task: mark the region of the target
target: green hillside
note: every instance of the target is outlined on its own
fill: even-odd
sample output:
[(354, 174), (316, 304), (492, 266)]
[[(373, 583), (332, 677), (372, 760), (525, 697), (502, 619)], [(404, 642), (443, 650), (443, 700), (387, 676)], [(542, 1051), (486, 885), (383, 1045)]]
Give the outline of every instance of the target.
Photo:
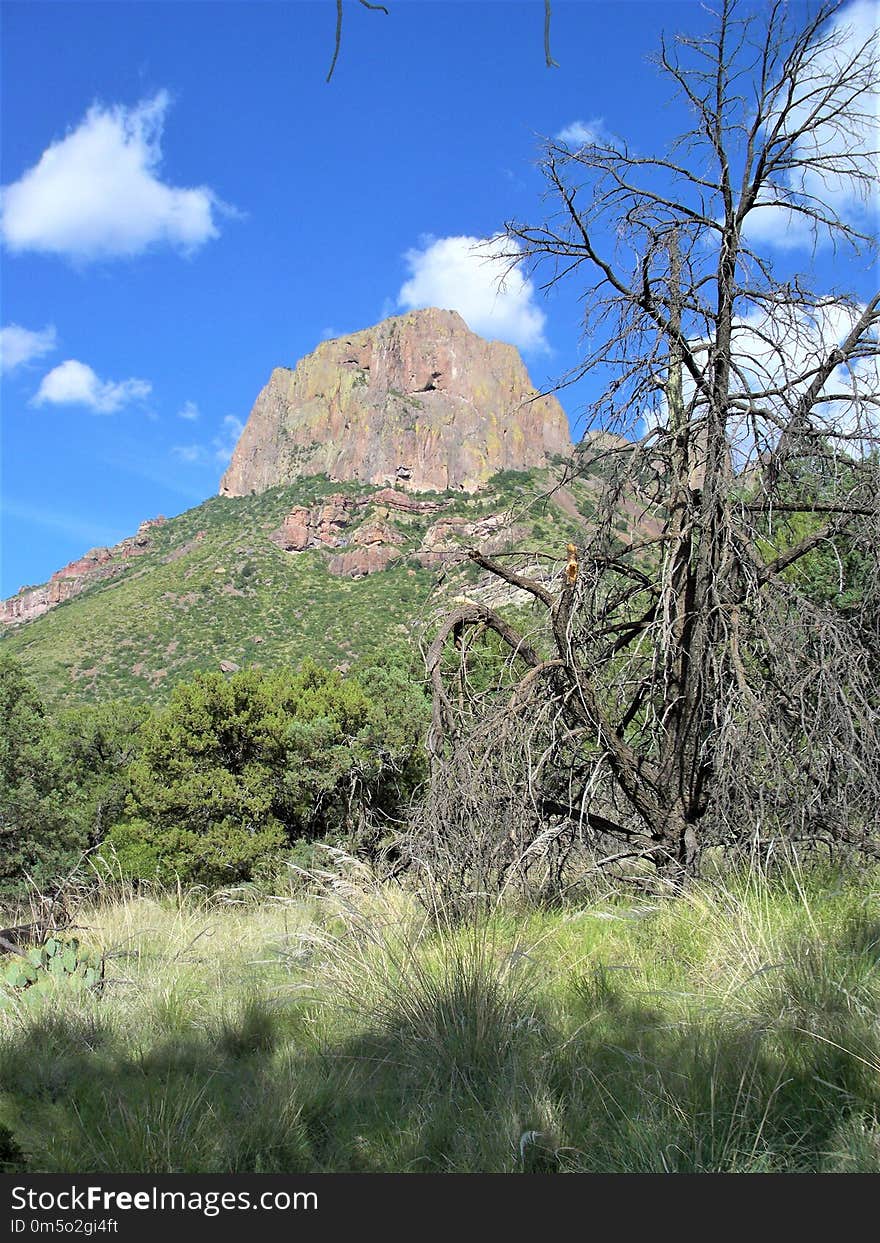
[[(394, 646), (409, 645), (443, 595), (458, 594), (476, 579), (476, 567), (458, 564), (442, 576), (438, 567), (424, 568), (414, 555), (430, 525), (438, 519), (459, 516), (472, 521), (513, 508), (519, 545), (562, 553), (578, 525), (577, 512), (589, 517), (592, 491), (588, 481), (576, 483), (558, 500), (543, 499), (552, 482), (549, 472), (501, 473), (478, 495), (430, 494), (431, 500), (447, 502), (441, 514), (387, 513), (386, 521), (402, 540), (400, 558), (389, 568), (360, 579), (335, 577), (326, 570), (327, 553), (319, 548), (296, 554), (281, 550), (270, 538), (294, 505), (313, 505), (334, 494), (368, 497), (378, 490), (316, 476), (245, 498), (215, 497), (151, 530), (150, 551), (126, 562), (118, 576), (98, 582), (36, 619), (6, 631), (2, 643), (19, 658), (49, 704), (96, 701), (121, 697), (159, 702), (176, 682), (199, 669), (217, 669), (223, 664), (277, 666), (307, 657), (341, 667)], [(357, 521), (376, 516), (377, 508), (365, 503)]]

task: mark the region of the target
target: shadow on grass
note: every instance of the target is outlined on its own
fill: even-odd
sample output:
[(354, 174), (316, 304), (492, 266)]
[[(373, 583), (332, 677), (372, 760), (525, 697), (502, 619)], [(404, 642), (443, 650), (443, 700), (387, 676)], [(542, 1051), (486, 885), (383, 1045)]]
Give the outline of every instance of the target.
[(876, 1059), (876, 1023), (859, 1011), (854, 980), (877, 967), (875, 937), (845, 933), (839, 947), (853, 963), (851, 985), (825, 986), (811, 952), (793, 950), (785, 970), (758, 983), (750, 1004), (735, 1011), (695, 1007), (682, 1019), (601, 969), (570, 983), (563, 1001), (513, 1010), (504, 998), (439, 993), (396, 1012), (393, 1008), (352, 1034), (353, 1018), (322, 1021), (313, 1008), (274, 1004), (258, 996), (243, 1000), (234, 1014), (196, 1028), (177, 1027), (156, 1039), (123, 1026), (106, 1001), (67, 1014), (38, 1013), (21, 1022), (0, 1047), (0, 1169), (85, 1172), (538, 1171), (787, 1171), (880, 1169), (880, 1079)]

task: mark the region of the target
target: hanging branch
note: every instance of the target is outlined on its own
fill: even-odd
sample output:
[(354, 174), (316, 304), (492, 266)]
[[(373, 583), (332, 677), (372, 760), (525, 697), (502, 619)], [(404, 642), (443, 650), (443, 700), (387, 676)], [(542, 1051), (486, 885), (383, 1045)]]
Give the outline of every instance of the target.
[(544, 41), (545, 61), (547, 68), (560, 67), (552, 56), (551, 52), (550, 39), (552, 10), (551, 7), (551, 0), (544, 0), (545, 15), (544, 20)]
[[(339, 55), (341, 46), (343, 15), (343, 0), (336, 0), (336, 21), (334, 51), (330, 67), (326, 79), (327, 84), (332, 78)], [(362, 7), (374, 11), (380, 11), (387, 16), (389, 12), (385, 6), (379, 3), (373, 3), (369, 0), (358, 0)]]
[[(340, 53), (342, 36), (343, 16), (343, 0), (336, 0), (336, 22), (333, 54), (329, 70), (325, 80), (328, 84), (332, 79)], [(544, 0), (544, 45), (545, 63), (548, 68), (559, 67), (552, 55), (550, 42), (552, 13), (551, 0)], [(357, 0), (363, 7), (372, 11), (379, 11), (388, 16), (389, 11), (383, 4), (371, 2), (371, 0)]]

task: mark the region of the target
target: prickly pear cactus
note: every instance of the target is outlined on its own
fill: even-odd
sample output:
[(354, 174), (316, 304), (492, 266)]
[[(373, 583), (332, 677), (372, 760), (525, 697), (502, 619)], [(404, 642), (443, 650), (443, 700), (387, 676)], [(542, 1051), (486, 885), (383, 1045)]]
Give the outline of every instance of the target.
[(88, 989), (97, 990), (104, 975), (104, 958), (83, 948), (77, 939), (63, 940), (52, 936), (41, 946), (29, 950), (26, 957), (16, 957), (10, 960), (0, 975), (0, 1004), (19, 1001), (34, 1003), (58, 987), (81, 990)]

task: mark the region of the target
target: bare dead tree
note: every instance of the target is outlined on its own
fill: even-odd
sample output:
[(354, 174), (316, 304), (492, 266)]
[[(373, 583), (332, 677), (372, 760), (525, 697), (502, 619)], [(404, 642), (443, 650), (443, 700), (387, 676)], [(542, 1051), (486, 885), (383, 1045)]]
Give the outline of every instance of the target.
[[(603, 497), (598, 516), (557, 574), (523, 573), (512, 560), (469, 553), (486, 574), (533, 598), (545, 623), (528, 635), (500, 611), (469, 601), (442, 621), (427, 657), (434, 693), (433, 751), (440, 782), (480, 715), (448, 646), (466, 655), (462, 634), (491, 631), (510, 653), (518, 683), (478, 709), (543, 722), (540, 747), (519, 755), (527, 797), (546, 822), (572, 822), (652, 863), (678, 883), (697, 871), (705, 846), (783, 837), (877, 850), (880, 677), (877, 574), (880, 412), (877, 359), (880, 294), (868, 299), (814, 289), (803, 275), (778, 276), (765, 242), (773, 228), (844, 257), (872, 255), (878, 164), (876, 105), (880, 76), (875, 33), (848, 26), (840, 4), (823, 3), (799, 25), (783, 0), (756, 9), (724, 0), (710, 34), (663, 42), (656, 64), (694, 120), (666, 155), (649, 157), (601, 135), (577, 149), (551, 141), (542, 164), (550, 207), (542, 224), (509, 223), (510, 259), (547, 272), (546, 283), (584, 281), (584, 340), (595, 343), (575, 375), (600, 367), (610, 378), (569, 469), (576, 474), (603, 471)], [(636, 499), (644, 538), (623, 542), (613, 527), (623, 501)], [(816, 592), (817, 566), (839, 566), (839, 589)]]

